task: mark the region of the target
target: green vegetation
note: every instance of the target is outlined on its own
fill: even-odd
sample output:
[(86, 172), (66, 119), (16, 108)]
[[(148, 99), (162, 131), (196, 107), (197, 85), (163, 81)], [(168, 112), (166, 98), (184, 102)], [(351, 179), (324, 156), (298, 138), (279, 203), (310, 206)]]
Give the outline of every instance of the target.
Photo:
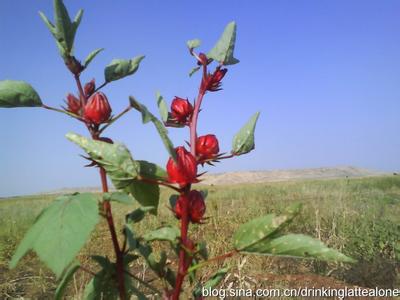
[[(236, 256), (225, 261), (225, 265), (230, 267), (228, 278), (220, 284), (247, 288), (297, 286), (334, 286), (355, 285), (369, 287), (377, 286), (391, 288), (400, 286), (399, 259), (396, 255), (396, 245), (400, 240), (400, 176), (356, 179), (317, 180), (246, 185), (214, 186), (201, 187), (208, 190), (207, 223), (192, 230), (198, 239), (207, 241), (210, 257), (220, 255), (232, 249), (232, 234), (242, 223), (271, 212), (281, 213), (292, 203), (299, 202), (303, 204), (302, 212), (287, 229), (291, 232), (308, 234), (321, 239), (330, 247), (337, 249), (359, 261), (353, 265), (349, 265), (288, 258), (258, 257), (246, 257)], [(11, 198), (0, 201), (0, 298), (17, 297), (22, 296), (32, 298), (51, 298), (55, 290), (55, 276), (45, 268), (32, 253), (23, 259), (15, 270), (8, 270), (8, 263), (19, 242), (42, 208), (46, 207), (56, 196), (47, 195)], [(78, 258), (91, 270), (96, 270), (97, 266), (89, 264), (85, 252), (93, 254), (107, 251), (112, 256), (112, 245), (107, 233), (105, 224), (101, 223)], [(162, 225), (177, 223), (168, 209), (169, 192), (163, 189), (159, 211), (160, 219), (150, 215), (134, 229), (140, 232), (148, 231)], [(79, 299), (84, 285), (90, 276), (79, 270), (67, 291), (71, 299)], [(131, 272), (148, 281), (155, 278), (146, 268), (144, 262), (131, 264)], [(113, 204), (117, 223), (121, 223), (125, 214), (133, 210), (133, 206), (121, 204)], [(218, 263), (199, 271), (203, 282), (224, 264)], [(206, 269), (208, 273), (202, 273)]]

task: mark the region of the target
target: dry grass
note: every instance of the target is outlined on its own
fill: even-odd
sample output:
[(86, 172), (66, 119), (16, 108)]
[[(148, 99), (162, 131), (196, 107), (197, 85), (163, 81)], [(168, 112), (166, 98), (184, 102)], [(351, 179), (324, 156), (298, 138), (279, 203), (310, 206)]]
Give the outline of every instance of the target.
[[(394, 176), (382, 177), (357, 179), (316, 180), (297, 182), (287, 182), (222, 186), (206, 186), (200, 187), (208, 190), (207, 207), (208, 220), (204, 226), (192, 226), (192, 234), (196, 240), (206, 240), (211, 257), (225, 253), (231, 248), (231, 236), (239, 225), (255, 217), (271, 212), (280, 212), (292, 202), (302, 202), (304, 206), (303, 212), (288, 229), (292, 232), (306, 233), (319, 238), (329, 245), (359, 260), (355, 266), (296, 259), (248, 256), (238, 256), (223, 262), (212, 264), (199, 271), (198, 278), (203, 281), (224, 264), (232, 268), (222, 286), (227, 287), (232, 286), (245, 288), (302, 286), (307, 285), (333, 286), (354, 285), (373, 287), (399, 287), (399, 265), (395, 257), (394, 244), (400, 240), (400, 177)], [(0, 201), (0, 298), (24, 297), (32, 299), (51, 299), (56, 286), (55, 278), (32, 253), (22, 260), (15, 270), (8, 270), (7, 264), (16, 246), (40, 210), (51, 202), (53, 196), (37, 196), (18, 199), (10, 199)], [(88, 259), (88, 254), (107, 254), (112, 258), (112, 247), (106, 225), (102, 222), (92, 235), (91, 239), (79, 255), (79, 260), (95, 272), (98, 267)], [(168, 209), (169, 191), (163, 190), (159, 214), (159, 218), (149, 216), (135, 228), (138, 234), (166, 224), (177, 224)], [(68, 299), (79, 299), (89, 275), (78, 271), (68, 289)], [(151, 280), (155, 277), (142, 260), (131, 264), (131, 271), (140, 277)], [(117, 223), (121, 224), (125, 214), (132, 210), (132, 206), (114, 205), (114, 213)], [(186, 293), (184, 298), (189, 298), (192, 285), (185, 288)], [(175, 268), (175, 256), (170, 252), (171, 266)], [(166, 246), (159, 243), (154, 246), (157, 251)]]

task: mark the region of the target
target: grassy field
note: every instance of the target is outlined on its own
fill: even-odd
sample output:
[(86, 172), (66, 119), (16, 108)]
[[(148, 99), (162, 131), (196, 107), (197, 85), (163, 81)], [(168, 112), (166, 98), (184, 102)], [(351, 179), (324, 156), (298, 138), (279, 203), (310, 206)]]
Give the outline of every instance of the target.
[[(198, 239), (207, 241), (210, 257), (222, 254), (231, 248), (231, 236), (235, 229), (243, 222), (270, 212), (279, 212), (294, 201), (304, 203), (303, 213), (287, 228), (292, 232), (309, 234), (320, 239), (329, 245), (358, 260), (357, 264), (349, 265), (297, 259), (247, 256), (237, 256), (224, 262), (232, 269), (222, 285), (254, 289), (259, 287), (352, 286), (395, 288), (400, 286), (400, 267), (398, 257), (400, 234), (400, 176), (355, 179), (317, 180), (248, 185), (214, 186), (207, 187), (209, 192), (207, 200), (207, 224), (192, 228)], [(12, 198), (0, 201), (0, 299), (8, 299), (22, 297), (26, 299), (51, 299), (56, 286), (54, 275), (45, 268), (32, 252), (22, 260), (15, 270), (8, 270), (8, 262), (16, 246), (39, 212), (56, 197), (47, 195), (16, 198)], [(112, 256), (112, 246), (104, 223), (100, 223), (90, 240), (78, 258), (95, 271), (96, 267), (90, 263), (87, 254), (100, 254), (105, 252)], [(165, 224), (177, 224), (168, 209), (168, 192), (163, 189), (159, 218), (149, 217), (136, 228), (140, 233)], [(78, 272), (68, 290), (68, 299), (79, 299), (85, 284), (90, 277), (85, 273)], [(132, 273), (149, 280), (155, 278), (141, 261), (132, 265)], [(114, 205), (114, 212), (117, 222), (121, 223), (124, 215), (133, 208), (121, 205)], [(221, 263), (212, 265), (199, 273), (201, 279), (206, 280), (210, 274), (223, 265)], [(174, 258), (171, 253), (171, 264), (174, 265)], [(189, 295), (190, 287), (185, 288)]]

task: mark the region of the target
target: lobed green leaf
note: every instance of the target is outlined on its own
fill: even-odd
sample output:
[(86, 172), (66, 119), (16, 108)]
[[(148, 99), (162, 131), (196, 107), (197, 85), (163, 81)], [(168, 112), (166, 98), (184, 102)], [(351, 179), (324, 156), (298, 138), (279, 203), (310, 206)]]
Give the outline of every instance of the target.
[(25, 82), (21, 81), (5, 80), (0, 82), (0, 107), (4, 108), (27, 107), (38, 107), (42, 106), (42, 102), (38, 94), (31, 85)]
[(353, 263), (355, 260), (343, 254), (336, 250), (329, 248), (319, 240), (302, 234), (290, 234), (271, 239), (267, 239), (246, 248), (244, 252), (256, 254), (284, 256), (308, 258), (313, 258), (321, 260), (330, 261)]
[(291, 206), (288, 211), (284, 214), (277, 216), (274, 214), (270, 214), (252, 220), (240, 226), (233, 236), (234, 244), (235, 249), (239, 251), (243, 251), (249, 248), (250, 246), (255, 245), (266, 239), (279, 231), (284, 225), (288, 223), (300, 212), (301, 206), (300, 204), (296, 204)]
[(59, 277), (63, 271), (71, 262), (86, 242), (99, 220), (97, 198), (92, 194), (86, 192), (81, 194), (65, 195), (59, 197), (48, 207), (42, 211), (19, 245), (12, 258), (10, 264), (10, 268), (14, 268), (22, 257), (26, 254), (28, 250), (33, 249), (44, 263)]
[(234, 137), (233, 139), (232, 146), (232, 154), (236, 155), (240, 155), (245, 154), (251, 151), (255, 148), (255, 142), (254, 133), (257, 121), (259, 117), (260, 113), (256, 112), (250, 119), (240, 130)]
[(140, 63), (144, 58), (146, 56), (138, 56), (134, 58), (129, 60), (119, 59), (113, 59), (110, 64), (106, 67), (104, 71), (105, 79), (106, 82), (109, 82), (121, 79), (125, 77), (133, 74), (138, 70)]
[(123, 144), (117, 143), (112, 144), (100, 141), (95, 141), (73, 133), (68, 133), (67, 138), (78, 145), (90, 155), (90, 157), (104, 168), (111, 179), (116, 189), (125, 191), (129, 193), (143, 206), (152, 206), (156, 209), (152, 213), (156, 214), (159, 201), (160, 190), (158, 185), (140, 181), (146, 179), (163, 178), (166, 172), (156, 165), (145, 161), (134, 161), (129, 151)]
[(238, 63), (239, 61), (238, 59), (234, 58), (233, 54), (235, 45), (236, 37), (236, 22), (230, 22), (225, 28), (222, 35), (216, 44), (213, 48), (207, 55), (207, 57), (219, 62), (224, 65), (232, 65)]
[(173, 243), (175, 243), (179, 237), (180, 236), (180, 232), (178, 228), (177, 227), (167, 226), (168, 227), (163, 227), (150, 232), (145, 234), (143, 237), (146, 241), (152, 241), (156, 240), (161, 241), (169, 241)]

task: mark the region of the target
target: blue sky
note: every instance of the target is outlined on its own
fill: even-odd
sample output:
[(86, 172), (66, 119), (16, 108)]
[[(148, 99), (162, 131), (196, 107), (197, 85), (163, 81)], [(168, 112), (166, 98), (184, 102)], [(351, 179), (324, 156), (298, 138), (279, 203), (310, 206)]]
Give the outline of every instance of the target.
[[(66, 4), (73, 16), (80, 7), (85, 13), (76, 37), (75, 54), (82, 60), (93, 49), (106, 47), (83, 75), (84, 82), (96, 77), (98, 83), (103, 82), (103, 68), (114, 58), (129, 58), (141, 54), (147, 55), (136, 74), (104, 88), (115, 113), (126, 107), (129, 95), (134, 95), (156, 113), (155, 96), (157, 89), (169, 102), (175, 95), (192, 99), (196, 94), (199, 77), (188, 78), (187, 74), (193, 65), (192, 57), (188, 55), (185, 44), (187, 39), (200, 38), (203, 42), (201, 49), (206, 52), (212, 48), (228, 21), (235, 20), (238, 26), (235, 56), (242, 62), (230, 68), (223, 83), (223, 91), (207, 95), (200, 118), (199, 134), (216, 133), (223, 151), (229, 151), (232, 137), (254, 112), (262, 111), (256, 132), (256, 150), (245, 156), (225, 162), (208, 171), (261, 170), (346, 165), (389, 171), (400, 170), (400, 32), (400, 1), (200, 1), (80, 1), (66, 0)], [(62, 115), (40, 109), (0, 109), (0, 196), (33, 193), (65, 187), (98, 185), (97, 170), (81, 168), (85, 162), (77, 155), (83, 153), (63, 137), (70, 131), (86, 134), (82, 125)], [(35, 87), (46, 104), (58, 107), (68, 92), (75, 92), (74, 82), (59, 57), (53, 39), (38, 15), (39, 9), (53, 20), (52, 0), (1, 0), (0, 5), (0, 80), (11, 79), (25, 80)], [(133, 111), (106, 133), (109, 137), (127, 144), (135, 158), (150, 160), (164, 166), (168, 157), (153, 127), (141, 124), (139, 115)], [(187, 131), (170, 129), (175, 146), (187, 139)]]

